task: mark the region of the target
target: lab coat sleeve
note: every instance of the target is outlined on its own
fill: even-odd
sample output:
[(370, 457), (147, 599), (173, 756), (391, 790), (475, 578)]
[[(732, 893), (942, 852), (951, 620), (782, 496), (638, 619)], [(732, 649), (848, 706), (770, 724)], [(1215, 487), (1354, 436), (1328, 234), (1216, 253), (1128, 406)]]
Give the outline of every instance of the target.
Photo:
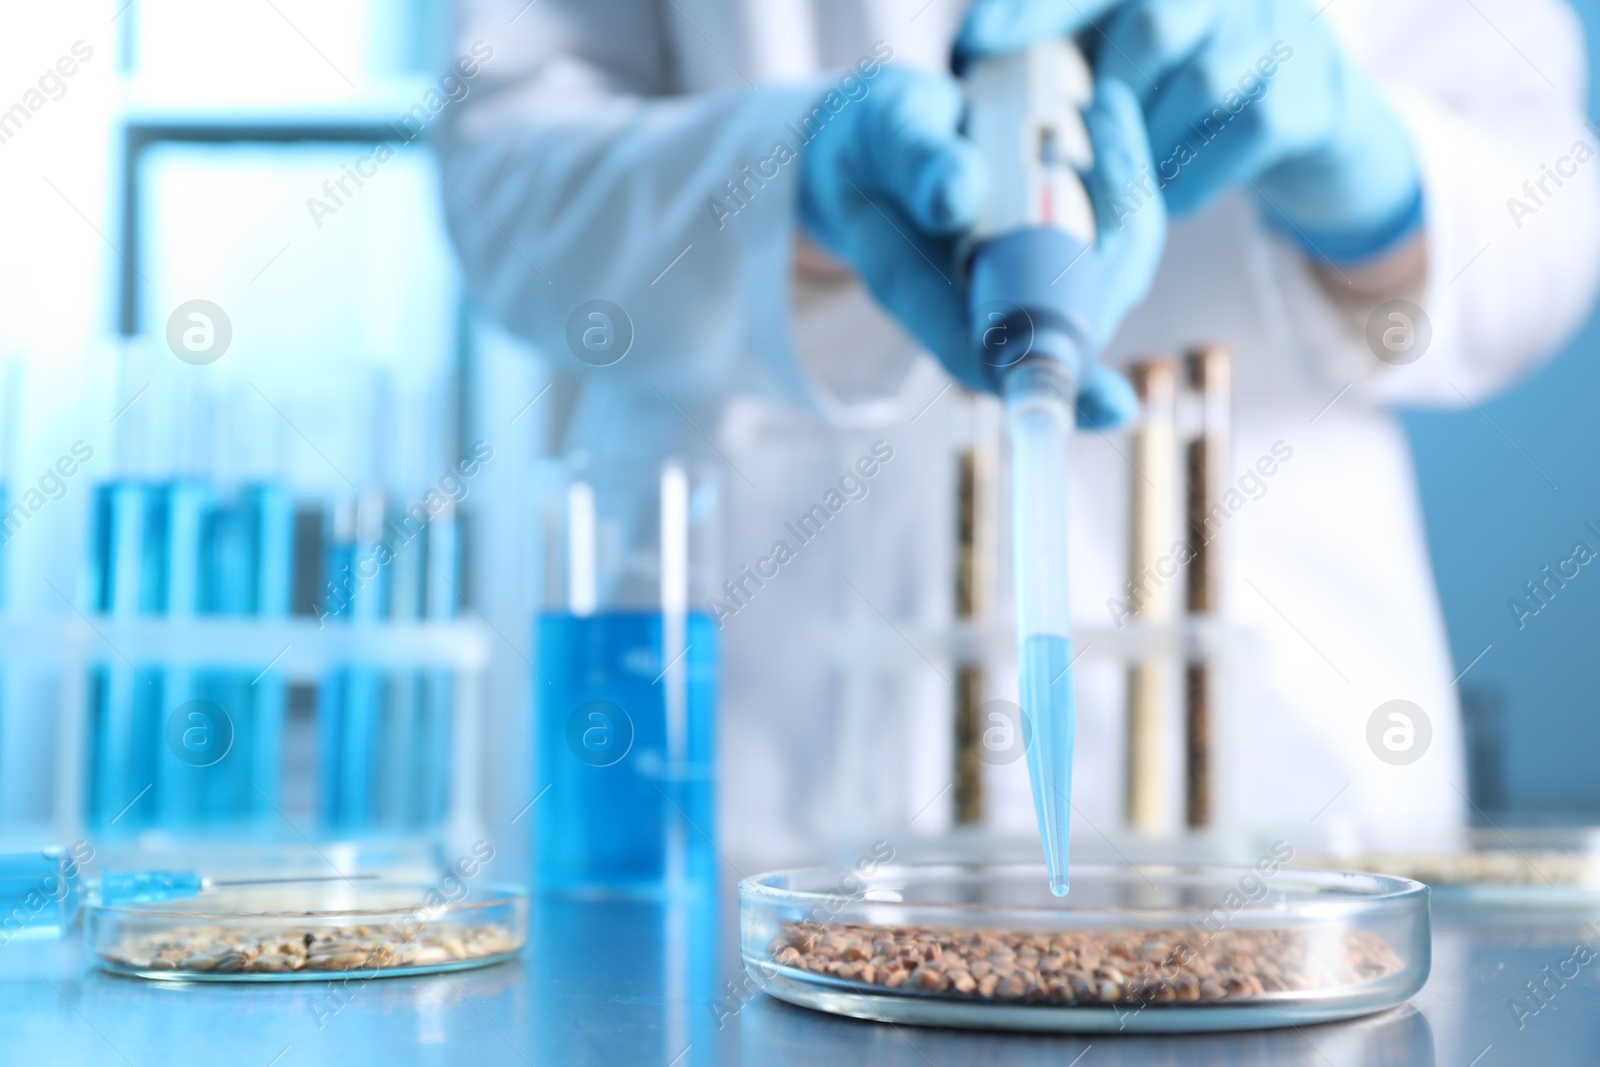
[(1423, 356), (1398, 367), (1375, 359), (1365, 332), (1376, 302), (1336, 309), (1304, 268), (1285, 270), (1291, 316), (1323, 327), (1304, 330), (1334, 380), (1355, 383), (1355, 394), (1380, 403), (1455, 406), (1498, 390), (1548, 356), (1581, 324), (1589, 308), (1600, 269), (1600, 137), (1584, 117), (1585, 64), (1581, 28), (1572, 10), (1550, 0), (1448, 0), (1411, 5), (1406, 20), (1395, 6), (1373, 11), (1375, 25), (1350, 38), (1359, 60), (1378, 81), (1412, 136), (1421, 171), (1426, 210), (1427, 276), (1420, 292), (1409, 294), (1427, 317), (1433, 335)]
[[(451, 113), (439, 141), (446, 219), (474, 299), (506, 327), (532, 343), (559, 368), (592, 380), (663, 393), (688, 404), (740, 391), (777, 397), (804, 393), (790, 351), (788, 296), (800, 164), (790, 129), (824, 92), (813, 83), (733, 87), (694, 95), (674, 95), (670, 36), (659, 23), (674, 13), (647, 0), (541, 1), (464, 0), (460, 41), (486, 41), (494, 50), (470, 96)], [(610, 367), (580, 357), (572, 340), (596, 321), (579, 307), (593, 300), (609, 301), (624, 312), (613, 328), (633, 333), (626, 355)]]

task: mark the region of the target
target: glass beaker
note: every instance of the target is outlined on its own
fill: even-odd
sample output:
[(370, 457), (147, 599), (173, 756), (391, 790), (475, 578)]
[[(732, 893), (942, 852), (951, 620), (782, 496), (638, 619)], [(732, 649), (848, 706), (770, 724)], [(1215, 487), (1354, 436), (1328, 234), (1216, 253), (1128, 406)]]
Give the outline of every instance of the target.
[(579, 454), (543, 466), (536, 483), (535, 570), (542, 598), (534, 627), (533, 709), (536, 752), (534, 882), (542, 892), (643, 896), (681, 895), (710, 889), (715, 879), (714, 730), (719, 653), (716, 625), (705, 610), (714, 548), (717, 484), (705, 471), (678, 459), (656, 462)]

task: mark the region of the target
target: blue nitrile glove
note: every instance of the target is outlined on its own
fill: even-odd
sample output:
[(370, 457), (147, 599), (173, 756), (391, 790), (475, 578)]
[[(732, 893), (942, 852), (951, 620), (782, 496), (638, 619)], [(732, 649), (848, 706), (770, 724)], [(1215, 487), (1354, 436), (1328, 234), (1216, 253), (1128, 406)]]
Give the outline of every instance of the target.
[[(956, 260), (957, 241), (972, 224), (987, 187), (985, 164), (958, 130), (964, 102), (956, 81), (941, 74), (885, 67), (864, 98), (847, 104), (804, 151), (799, 218), (806, 232), (820, 246), (853, 268), (876, 299), (963, 384), (978, 391), (993, 391), (992, 379), (969, 341), (967, 293)], [(1101, 269), (1105, 301), (1095, 318), (1099, 343), (1108, 340), (1129, 310), (1145, 297), (1159, 262), (1165, 234), (1165, 209), (1153, 185), (1134, 210), (1123, 183), (1141, 181), (1151, 165), (1137, 99), (1120, 84), (1104, 81), (1085, 117), (1096, 156), (1096, 169), (1086, 180), (1101, 231), (1096, 251), (1071, 269)], [(1080, 384), (1077, 422), (1086, 428), (1108, 428), (1130, 420), (1138, 401), (1124, 378), (1097, 363)]]
[(1389, 251), (1421, 228), (1424, 210), (1418, 169), (1409, 137), (1373, 82), (1346, 57), (1331, 31), (1303, 0), (975, 0), (957, 37), (956, 59), (1006, 52), (1041, 36), (1081, 32), (1093, 19), (1100, 28), (1086, 39), (1095, 48), (1097, 74), (1125, 81), (1141, 98), (1157, 174), (1174, 215), (1194, 212), (1231, 187), (1249, 183), (1258, 194), (1266, 220), (1310, 252), (1336, 262), (1359, 263)]

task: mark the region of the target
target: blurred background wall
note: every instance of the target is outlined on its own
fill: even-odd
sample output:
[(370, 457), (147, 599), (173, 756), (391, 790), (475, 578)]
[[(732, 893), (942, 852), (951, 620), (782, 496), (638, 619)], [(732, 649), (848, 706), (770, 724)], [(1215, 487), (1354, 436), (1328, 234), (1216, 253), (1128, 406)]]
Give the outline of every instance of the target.
[[(1473, 792), (1485, 809), (1499, 808), (1518, 822), (1596, 817), (1600, 802), (1600, 567), (1585, 566), (1541, 606), (1529, 597), (1524, 583), (1545, 581), (1540, 569), (1567, 560), (1579, 540), (1600, 551), (1600, 361), (1600, 314), (1595, 314), (1562, 353), (1540, 371), (1476, 410), (1407, 413), (1405, 421), (1416, 457), (1433, 559), (1457, 669), (1473, 754)], [(1600, 3), (1574, 0), (1583, 21), (1591, 67), (1588, 113), (1592, 122), (1600, 115), (1600, 90), (1592, 73), (1600, 45)], [(1538, 613), (1520, 618), (1510, 602), (1519, 597)]]

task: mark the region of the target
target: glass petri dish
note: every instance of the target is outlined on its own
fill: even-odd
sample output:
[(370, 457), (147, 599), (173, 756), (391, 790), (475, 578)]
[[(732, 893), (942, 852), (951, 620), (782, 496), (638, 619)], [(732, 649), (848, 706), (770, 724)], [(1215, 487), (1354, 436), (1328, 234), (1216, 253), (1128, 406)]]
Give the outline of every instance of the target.
[(1430, 886), (1435, 906), (1560, 908), (1600, 906), (1600, 827), (1474, 827), (1444, 846), (1436, 842), (1408, 848), (1374, 848), (1331, 850), (1298, 855), (1293, 862), (1310, 866), (1332, 866), (1414, 879)]
[(474, 885), (457, 901), (462, 883), (379, 881), (355, 881), (347, 883), (312, 882), (212, 889), (191, 898), (163, 902), (88, 906), (85, 917), (85, 942), (99, 966), (110, 972), (160, 980), (203, 981), (324, 981), (341, 977), (367, 978), (425, 974), (485, 966), (511, 958), (521, 951), (527, 937), (527, 894), (510, 886)]
[(741, 960), (747, 973), (765, 992), (790, 1003), (862, 1019), (948, 1027), (1081, 1032), (1187, 1032), (1281, 1027), (1351, 1018), (1401, 1004), (1422, 987), (1430, 968), (1429, 889), (1415, 881), (1379, 875), (1272, 868), (1085, 865), (1073, 868), (1071, 893), (1063, 899), (1050, 895), (1043, 864), (948, 864), (788, 870), (740, 882)]

